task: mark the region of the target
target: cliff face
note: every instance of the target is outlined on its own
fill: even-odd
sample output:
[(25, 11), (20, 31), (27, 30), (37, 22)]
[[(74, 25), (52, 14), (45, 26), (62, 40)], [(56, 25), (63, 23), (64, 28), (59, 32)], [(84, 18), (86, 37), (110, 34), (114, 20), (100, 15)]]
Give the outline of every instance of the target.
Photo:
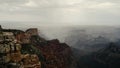
[[(40, 43), (40, 42), (35, 41), (33, 44), (33, 45), (37, 45), (37, 46), (41, 51), (41, 52), (45, 58), (45, 62), (42, 64), (47, 68), (68, 68), (72, 67), (72, 64), (74, 64), (72, 54), (71, 48), (66, 44), (64, 43), (60, 43), (56, 38), (55, 40), (45, 41)], [(41, 44), (38, 44), (39, 43)]]
[(21, 50), (22, 50), (22, 47), (23, 49), (21, 42), (20, 44), (16, 38), (14, 33), (10, 31), (5, 31), (1, 29), (0, 32), (0, 41), (1, 39), (0, 44), (0, 68), (22, 68), (20, 67), (25, 68), (35, 68), (35, 67), (37, 68), (41, 68), (41, 63), (38, 58), (37, 54), (28, 54), (30, 53), (23, 54)]
[(38, 48), (41, 52), (44, 58), (44, 61), (42, 63), (45, 68), (72, 68), (70, 67), (74, 66), (74, 62), (71, 49), (68, 45), (64, 43), (60, 43), (59, 40), (56, 39), (52, 40), (45, 40), (45, 39), (38, 36), (39, 35), (33, 35), (35, 36), (31, 36), (31, 44)]
[[(21, 67), (25, 68), (29, 68), (30, 65), (31, 67), (32, 68), (36, 68), (34, 67), (39, 68), (72, 68), (73, 67), (75, 63), (73, 59), (71, 48), (66, 44), (64, 43), (60, 43), (59, 40), (55, 39), (56, 40), (46, 40), (43, 38), (42, 38), (38, 35), (38, 31), (37, 28), (31, 28), (25, 31), (9, 29), (1, 29), (1, 33), (0, 37), (4, 39), (2, 39), (0, 40), (1, 42), (0, 49), (1, 49), (0, 52), (2, 60), (3, 58), (4, 57), (10, 57), (6, 60), (7, 66), (11, 66), (12, 65), (13, 67), (12, 68), (16, 68), (16, 65), (19, 68)], [(5, 38), (4, 36), (5, 34), (4, 35), (5, 31), (8, 37)], [(1, 68), (5, 68), (6, 67), (2, 67), (2, 62), (1, 64), (0, 63), (1, 67)], [(12, 35), (10, 34), (11, 32), (12, 34)], [(12, 48), (13, 50), (13, 51), (11, 50)], [(16, 63), (15, 67), (14, 65), (14, 63), (15, 65)], [(3, 48), (4, 46), (4, 49), (1, 48)], [(3, 52), (6, 51), (8, 52)], [(12, 42), (12, 46), (11, 44)], [(7, 51), (6, 49), (7, 47)], [(6, 66), (5, 64), (4, 66)]]

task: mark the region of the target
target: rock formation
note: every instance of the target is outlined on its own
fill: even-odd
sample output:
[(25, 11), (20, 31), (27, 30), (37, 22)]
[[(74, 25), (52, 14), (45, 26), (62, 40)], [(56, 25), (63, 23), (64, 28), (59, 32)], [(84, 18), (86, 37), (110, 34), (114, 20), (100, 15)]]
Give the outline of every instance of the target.
[[(18, 40), (16, 36), (15, 36), (13, 32), (8, 31), (8, 32), (1, 29), (0, 32), (0, 56), (1, 54), (0, 59), (0, 68), (9, 68), (7, 67), (16, 68), (21, 68), (19, 67), (26, 68), (41, 68), (41, 62), (39, 60), (38, 56), (35, 54), (22, 54), (21, 51), (22, 46), (20, 42), (18, 42)], [(25, 38), (27, 36), (26, 34)], [(23, 36), (22, 38), (24, 38)]]
[(73, 59), (71, 48), (66, 44), (64, 43), (60, 43), (59, 40), (55, 39), (56, 40), (45, 40), (45, 39), (40, 37), (38, 33), (38, 29), (36, 28), (31, 28), (25, 31), (13, 29), (2, 29), (2, 27), (1, 26), (0, 33), (0, 68), (9, 68), (7, 67), (16, 68), (74, 68), (75, 62)]

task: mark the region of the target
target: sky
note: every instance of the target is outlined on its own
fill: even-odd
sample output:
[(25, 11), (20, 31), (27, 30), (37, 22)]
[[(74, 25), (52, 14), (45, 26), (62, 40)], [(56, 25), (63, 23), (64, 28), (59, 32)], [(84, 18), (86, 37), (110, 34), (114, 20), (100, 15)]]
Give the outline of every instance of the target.
[[(120, 0), (0, 0), (0, 24), (6, 22), (10, 22), (9, 24), (13, 22), (19, 23), (23, 24), (38, 25), (36, 26), (41, 25), (120, 25)], [(16, 23), (12, 23), (14, 24)]]

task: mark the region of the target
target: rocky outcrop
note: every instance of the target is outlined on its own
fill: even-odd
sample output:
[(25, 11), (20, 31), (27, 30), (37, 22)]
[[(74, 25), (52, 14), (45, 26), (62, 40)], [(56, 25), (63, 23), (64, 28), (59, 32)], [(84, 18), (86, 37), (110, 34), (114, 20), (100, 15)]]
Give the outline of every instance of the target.
[(25, 33), (21, 33), (16, 35), (17, 42), (21, 43), (22, 44), (26, 44), (30, 43), (30, 38), (31, 36), (29, 34)]
[(75, 63), (73, 57), (71, 49), (68, 45), (64, 43), (60, 43), (59, 40), (56, 39), (52, 40), (46, 40), (38, 35), (38, 31), (37, 28), (31, 28), (25, 31), (18, 30), (14, 29), (2, 29), (1, 27), (0, 32), (0, 61), (1, 59), (0, 64), (0, 68), (5, 68), (9, 67), (14, 68), (74, 68)]
[(38, 29), (36, 28), (31, 28), (27, 30), (26, 29), (26, 33), (30, 35), (30, 36), (34, 35), (38, 35)]
[(22, 44), (19, 42), (18, 41), (16, 38), (15, 33), (17, 32), (4, 31), (4, 29), (1, 29), (0, 32), (0, 39), (1, 37), (0, 42), (0, 68), (41, 68), (41, 64), (37, 55), (35, 54), (22, 54), (21, 52)]
[(28, 44), (32, 42), (31, 39), (32, 36), (38, 36), (39, 38), (38, 34), (39, 36), (38, 31), (38, 29), (36, 28), (31, 28), (29, 29), (24, 32), (22, 32), (16, 35), (16, 38), (18, 41), (19, 42), (22, 44)]

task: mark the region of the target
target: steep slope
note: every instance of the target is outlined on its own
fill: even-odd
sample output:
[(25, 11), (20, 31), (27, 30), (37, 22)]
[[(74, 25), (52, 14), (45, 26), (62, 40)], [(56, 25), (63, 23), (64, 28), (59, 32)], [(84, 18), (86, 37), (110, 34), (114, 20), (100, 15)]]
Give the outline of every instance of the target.
[(44, 60), (43, 64), (45, 67), (46, 68), (74, 68), (75, 63), (72, 53), (71, 49), (68, 45), (64, 43), (60, 43), (59, 40), (56, 39), (52, 40), (47, 40), (49, 41), (45, 40), (44, 40), (39, 37), (32, 36), (31, 38), (32, 44), (39, 48), (41, 51), (41, 52), (43, 55), (45, 59), (45, 62)]
[(79, 59), (77, 62), (77, 67), (80, 68), (120, 68), (120, 64), (119, 66), (120, 62), (120, 48), (118, 44), (114, 43), (109, 43), (108, 46), (105, 47), (94, 53), (88, 54), (81, 57)]
[(101, 50), (96, 54), (95, 59), (97, 61), (100, 63), (108, 66), (108, 68), (120, 68), (120, 64), (119, 66), (120, 62), (120, 47), (115, 43), (110, 43), (109, 46), (104, 49)]

